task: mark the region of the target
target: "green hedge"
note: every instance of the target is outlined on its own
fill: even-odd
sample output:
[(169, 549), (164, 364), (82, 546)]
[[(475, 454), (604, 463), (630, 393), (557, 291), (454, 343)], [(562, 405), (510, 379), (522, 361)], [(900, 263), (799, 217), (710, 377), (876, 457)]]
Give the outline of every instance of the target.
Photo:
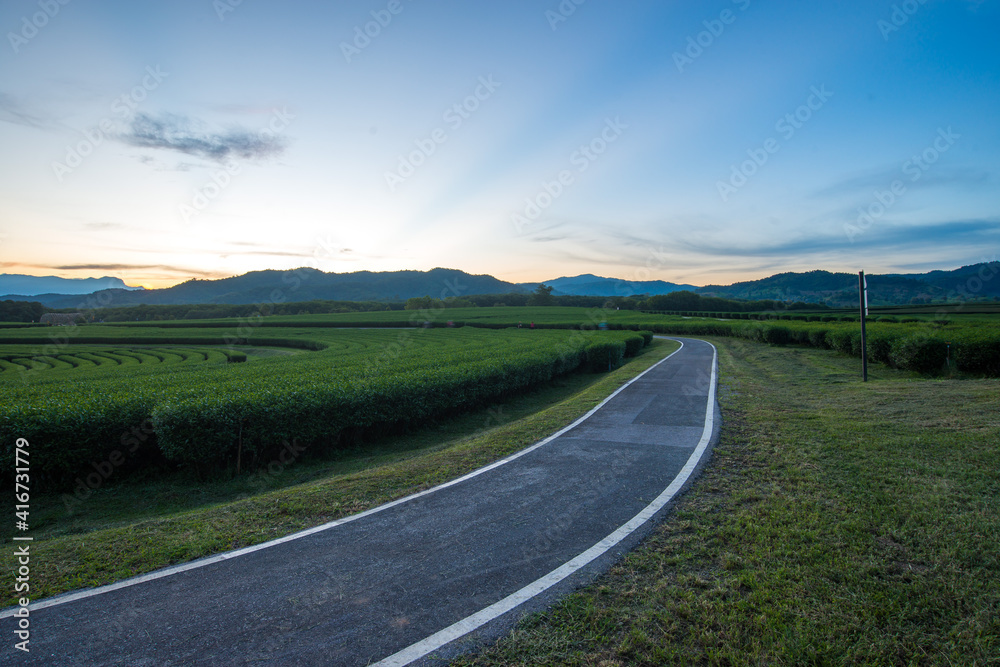
[(945, 366), (947, 357), (947, 346), (945, 342), (935, 338), (922, 336), (914, 336), (893, 340), (890, 347), (889, 357), (892, 364), (897, 367), (927, 373), (939, 371)]
[(979, 329), (956, 332), (949, 334), (946, 342), (951, 344), (951, 357), (956, 364), (958, 369), (966, 372), (996, 377), (1000, 375), (1000, 336), (995, 331)]
[(642, 335), (636, 334), (628, 335), (623, 340), (625, 346), (624, 357), (634, 357), (645, 347), (646, 343)]
[[(289, 355), (246, 364), (192, 365), (165, 372), (159, 364), (146, 370), (141, 363), (122, 371), (81, 371), (74, 381), (10, 387), (10, 400), (0, 406), (0, 453), (9, 458), (17, 436), (31, 441), (33, 478), (38, 488), (68, 490), (111, 460), (125, 460), (114, 464), (114, 470), (182, 465), (210, 473), (232, 467), (238, 459), (246, 471), (277, 457), (286, 441), (296, 440), (316, 452), (459, 411), (485, 406), (586, 364), (603, 371), (621, 364), (627, 346), (641, 349), (646, 339), (638, 333), (590, 331), (567, 336), (565, 332), (519, 330), (497, 335), (469, 329), (414, 333), (413, 341), (392, 353), (395, 337), (365, 332), (359, 345), (305, 355)], [(246, 356), (240, 351), (226, 351), (231, 362)]]
[[(870, 360), (921, 373), (934, 373), (946, 368), (949, 343), (952, 366), (962, 372), (993, 377), (1000, 376), (1000, 330), (992, 326), (970, 326), (949, 329), (929, 328), (929, 324), (921, 321), (915, 326), (889, 322), (869, 323), (867, 330), (868, 355)], [(843, 323), (829, 317), (816, 318), (810, 315), (808, 322), (762, 321), (721, 321), (695, 320), (655, 324), (650, 327), (657, 334), (737, 337), (774, 345), (801, 344), (857, 356), (861, 354), (860, 322)], [(821, 318), (822, 327), (815, 322)]]
[(626, 342), (613, 341), (615, 342), (602, 342), (589, 344), (585, 349), (587, 365), (590, 371), (595, 372), (605, 372), (616, 368), (622, 364), (625, 356), (626, 348)]

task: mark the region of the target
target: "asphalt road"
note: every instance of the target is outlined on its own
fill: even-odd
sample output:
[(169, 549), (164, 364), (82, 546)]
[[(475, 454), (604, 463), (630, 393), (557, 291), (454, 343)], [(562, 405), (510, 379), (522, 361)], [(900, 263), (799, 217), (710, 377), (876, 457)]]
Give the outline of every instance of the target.
[(621, 389), (588, 416), (534, 447), (454, 482), (368, 512), (271, 543), (225, 554), (106, 587), (41, 601), (32, 609), (30, 653), (15, 650), (11, 609), (0, 614), (2, 664), (57, 665), (354, 665), (435, 662), (499, 637), (522, 615), (545, 607), (564, 594), (591, 581), (640, 540), (670, 507), (670, 502), (705, 461), (720, 424), (715, 397), (715, 349), (703, 341), (681, 339), (683, 348)]

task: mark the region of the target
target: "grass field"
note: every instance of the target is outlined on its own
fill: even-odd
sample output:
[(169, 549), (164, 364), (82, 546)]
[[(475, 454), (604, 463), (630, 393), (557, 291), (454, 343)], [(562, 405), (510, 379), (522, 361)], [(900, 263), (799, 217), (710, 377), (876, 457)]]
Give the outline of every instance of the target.
[(723, 414), (722, 438), (704, 472), (653, 536), (589, 588), (572, 595), (549, 612), (523, 621), (510, 636), (478, 657), (459, 660), (459, 665), (796, 665), (811, 664), (930, 665), (988, 665), (1000, 661), (1000, 380), (930, 380), (876, 365), (867, 384), (857, 381), (857, 361), (822, 350), (775, 348), (741, 340), (716, 339), (720, 354), (720, 398)]
[[(421, 429), (321, 456), (308, 448), (280, 465), (267, 465), (248, 475), (204, 483), (185, 475), (110, 479), (83, 499), (66, 492), (32, 495), (32, 589), (39, 599), (66, 591), (108, 583), (165, 566), (264, 541), (367, 509), (462, 475), (519, 450), (539, 440), (579, 417), (624, 383), (678, 347), (674, 342), (656, 341), (623, 367), (606, 374), (577, 373), (561, 376), (537, 388), (461, 415), (438, 419)], [(14, 603), (6, 591), (0, 605)], [(4, 567), (10, 566), (10, 553), (4, 553)], [(0, 531), (8, 539), (12, 523)]]
[[(460, 665), (557, 664), (603, 665), (660, 664), (1000, 664), (1000, 500), (1000, 380), (922, 376), (872, 363), (868, 384), (859, 383), (859, 360), (820, 347), (772, 346), (744, 338), (712, 338), (719, 349), (723, 437), (704, 472), (651, 538), (592, 586), (566, 599), (550, 612), (527, 619), (504, 641)], [(253, 474), (200, 483), (185, 475), (111, 479), (81, 498), (70, 490), (33, 497), (36, 559), (31, 570), (41, 596), (104, 583), (212, 553), (256, 543), (358, 511), (452, 478), (515, 451), (560, 428), (672, 348), (659, 341), (609, 375), (570, 374), (517, 391), (458, 416), (434, 418), (421, 430), (368, 443), (359, 441), (318, 457), (312, 450), (275, 470), (259, 464)], [(360, 349), (385, 353), (384, 343), (412, 336), (442, 348), (448, 336), (466, 336), (471, 356), (479, 336), (566, 337), (567, 331), (398, 330), (329, 332), (316, 327), (283, 327), (280, 335), (299, 340), (321, 339), (327, 349), (217, 367), (225, 372), (275, 363), (292, 370), (300, 359), (344, 359)], [(103, 371), (46, 367), (27, 388), (12, 381), (0, 386), (5, 395)], [(115, 365), (130, 376), (168, 377), (166, 364), (148, 366)], [(171, 374), (207, 368), (204, 364), (174, 364)], [(147, 338), (170, 336), (165, 329), (146, 331)], [(261, 327), (258, 341), (277, 334)]]

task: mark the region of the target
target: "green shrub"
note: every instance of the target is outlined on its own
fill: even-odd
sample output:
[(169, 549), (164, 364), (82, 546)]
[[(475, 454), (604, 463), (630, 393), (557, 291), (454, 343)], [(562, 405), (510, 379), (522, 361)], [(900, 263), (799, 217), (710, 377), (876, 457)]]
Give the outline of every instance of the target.
[(771, 345), (783, 346), (788, 344), (792, 338), (790, 328), (783, 326), (776, 326), (772, 325), (764, 328), (762, 333), (763, 337), (763, 341)]
[(891, 349), (894, 342), (903, 335), (899, 332), (894, 330), (886, 330), (881, 328), (877, 328), (867, 332), (867, 342), (868, 358), (873, 361), (885, 364), (891, 364)]
[(981, 374), (995, 377), (1000, 375), (1000, 332), (992, 329), (988, 330), (981, 329), (956, 332), (951, 335), (951, 355), (958, 369), (964, 372), (975, 374)]
[(648, 346), (652, 343), (654, 335), (652, 331), (646, 330), (642, 330), (637, 333), (642, 337), (644, 342), (644, 346)]
[(754, 321), (753, 323), (741, 324), (736, 327), (733, 333), (739, 337), (758, 342), (763, 342), (763, 325)]
[(626, 336), (623, 341), (625, 345), (624, 357), (634, 357), (639, 353), (646, 344), (644, 338), (640, 335), (637, 334)]
[(810, 345), (809, 334), (809, 329), (798, 327), (791, 330), (791, 342), (797, 344), (806, 345)]
[(624, 342), (599, 342), (589, 344), (585, 349), (588, 368), (593, 372), (604, 372), (616, 368), (622, 364), (625, 354), (625, 350), (626, 346)]
[(851, 331), (846, 329), (836, 329), (828, 332), (826, 338), (827, 346), (841, 353), (848, 354), (852, 354), (852, 340)]
[(944, 341), (923, 335), (915, 335), (899, 338), (893, 341), (890, 348), (890, 361), (899, 368), (916, 371), (922, 373), (930, 373), (940, 371), (945, 365), (947, 357), (947, 346)]

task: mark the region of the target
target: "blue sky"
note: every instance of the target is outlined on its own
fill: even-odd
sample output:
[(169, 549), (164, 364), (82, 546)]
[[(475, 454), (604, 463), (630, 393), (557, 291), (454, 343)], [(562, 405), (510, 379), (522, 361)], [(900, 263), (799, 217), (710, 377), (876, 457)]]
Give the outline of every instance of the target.
[(490, 2), (407, 0), (296, 2), (184, 0), (165, 2), (8, 1), (0, 5), (0, 272), (75, 277), (114, 275), (133, 285), (162, 288), (193, 277), (217, 278), (259, 269), (311, 266), (327, 271), (457, 268), (513, 281), (534, 281), (579, 273), (702, 284), (757, 278), (785, 270), (922, 271), (995, 259), (1000, 236), (997, 158), (1000, 154), (1000, 11), (992, 0), (858, 1), (806, 3), (554, 0)]

